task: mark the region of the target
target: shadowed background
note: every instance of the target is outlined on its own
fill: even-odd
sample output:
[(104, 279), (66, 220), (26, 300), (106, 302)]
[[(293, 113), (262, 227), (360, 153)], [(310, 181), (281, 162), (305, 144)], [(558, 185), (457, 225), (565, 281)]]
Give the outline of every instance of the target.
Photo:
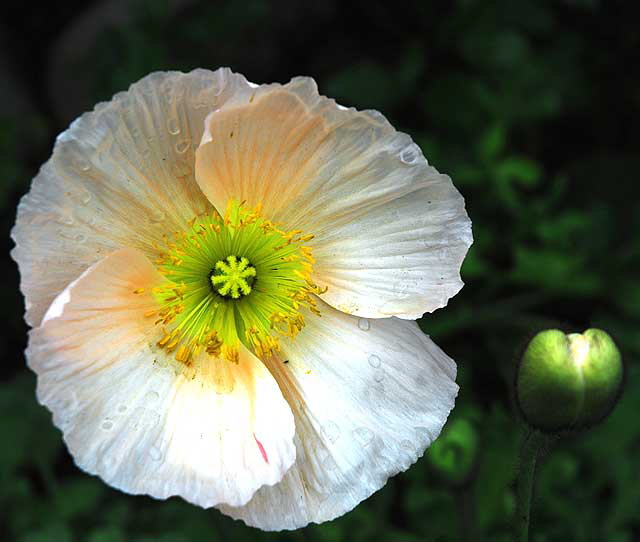
[[(368, 2), (358, 6), (330, 0), (304, 5), (300, 2), (126, 1), (52, 2), (40, 8), (5, 3), (0, 9), (0, 223), (2, 230), (0, 380), (0, 540), (24, 542), (182, 542), (228, 540), (319, 541), (507, 541), (515, 504), (513, 485), (519, 431), (509, 389), (518, 352), (535, 331), (549, 326), (577, 332), (593, 325), (608, 330), (618, 342), (627, 364), (627, 384), (622, 400), (608, 421), (584, 435), (563, 440), (541, 467), (533, 518), (535, 542), (582, 541), (630, 542), (640, 540), (640, 222), (638, 180), (640, 169), (640, 28), (632, 14), (632, 2), (519, 0), (431, 2)], [(35, 378), (24, 366), (26, 335), (17, 269), (8, 255), (16, 205), (41, 164), (49, 157), (55, 136), (81, 113), (153, 70), (230, 67), (256, 82), (285, 82), (295, 75), (313, 75), (322, 93), (345, 105), (382, 110), (395, 127), (412, 135), (434, 167), (449, 174), (465, 197), (476, 240), (463, 266), (464, 289), (443, 309), (424, 317), (419, 324), (459, 365), (460, 396), (453, 417), (473, 426), (478, 444), (475, 469), (466, 484), (449, 485), (424, 458), (346, 516), (332, 522), (289, 533), (261, 533), (217, 513), (193, 507), (176, 498), (161, 502), (122, 494), (75, 468), (47, 411), (35, 402)], [(462, 438), (444, 452), (454, 467), (469, 439)]]

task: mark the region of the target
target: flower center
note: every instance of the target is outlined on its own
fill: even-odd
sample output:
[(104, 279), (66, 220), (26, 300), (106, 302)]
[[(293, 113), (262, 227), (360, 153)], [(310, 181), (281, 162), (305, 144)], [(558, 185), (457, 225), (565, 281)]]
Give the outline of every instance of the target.
[(234, 255), (230, 255), (224, 260), (218, 261), (215, 266), (210, 275), (210, 279), (214, 289), (217, 293), (224, 297), (230, 297), (234, 299), (238, 299), (242, 296), (248, 295), (251, 291), (251, 286), (256, 278), (256, 270), (245, 256), (239, 259)]
[(224, 218), (216, 212), (199, 216), (189, 221), (187, 230), (164, 237), (164, 246), (156, 245), (160, 257), (154, 262), (167, 280), (163, 286), (153, 289), (161, 309), (147, 313), (165, 332), (158, 345), (170, 352), (175, 352), (176, 360), (189, 364), (203, 351), (236, 362), (238, 358), (238, 349), (241, 342), (259, 357), (270, 356), (279, 350), (279, 338), (282, 334), (293, 338), (304, 326), (304, 317), (301, 311), (305, 308), (319, 315), (315, 296), (326, 292), (311, 281), (313, 258), (311, 248), (305, 245), (314, 235), (303, 235), (300, 230), (286, 231), (260, 215), (260, 206), (250, 210), (240, 203), (229, 201)]

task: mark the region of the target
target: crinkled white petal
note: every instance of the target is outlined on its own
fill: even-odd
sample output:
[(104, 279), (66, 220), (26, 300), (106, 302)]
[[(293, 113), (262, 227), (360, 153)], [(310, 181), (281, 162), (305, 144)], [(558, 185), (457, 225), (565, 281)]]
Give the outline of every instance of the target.
[(396, 131), (379, 112), (340, 108), (334, 101), (320, 96), (312, 78), (296, 78), (286, 86), (262, 86), (225, 104), (208, 116), (202, 142), (196, 153), (196, 178), (203, 191), (215, 206), (223, 208), (230, 198), (254, 204), (262, 203), (265, 217), (316, 236), (311, 243), (317, 263), (314, 267), (314, 279), (319, 285), (330, 287), (323, 299), (340, 310), (351, 314), (377, 318), (391, 316), (412, 319), (443, 306), (461, 287), (460, 266), (472, 240), (471, 227), (462, 198), (449, 178), (428, 165), (420, 150), (407, 135)]
[[(189, 367), (174, 360), (156, 346), (160, 331), (151, 319), (142, 315), (156, 304), (150, 289), (163, 280), (143, 254), (135, 249), (123, 249), (108, 255), (71, 284), (53, 303), (42, 325), (31, 332), (27, 356), (29, 365), (38, 375), (38, 398), (51, 411), (78, 466), (126, 492), (162, 498), (177, 495), (197, 505), (208, 507), (224, 503), (237, 506), (246, 503), (260, 486), (277, 483), (295, 460), (293, 415), (276, 382), (262, 363), (245, 349), (236, 364), (204, 354)], [(145, 287), (145, 293), (133, 294), (134, 290)]]
[(119, 93), (109, 102), (98, 104), (93, 111), (83, 115), (58, 137), (51, 157), (36, 176), (30, 191), (20, 203), (16, 224), (12, 234), (17, 246), (13, 252), (21, 273), (21, 288), (25, 296), (28, 324), (38, 325), (51, 302), (68, 284), (89, 266), (117, 248), (133, 246), (150, 255), (153, 241), (161, 242), (163, 234), (184, 230), (186, 222), (210, 206), (194, 180), (194, 148), (200, 143), (206, 114), (230, 100), (237, 100), (253, 91), (244, 77), (227, 69), (214, 71), (196, 70), (187, 74), (175, 72), (156, 72), (133, 84), (128, 91)]
[(455, 363), (420, 331), (416, 323), (393, 318), (367, 320), (343, 314), (322, 303), (322, 318), (309, 316), (306, 326), (296, 339), (283, 345), (282, 358), (267, 363), (295, 414), (297, 457), (295, 464), (277, 485), (260, 489), (248, 504), (242, 507), (220, 506), (222, 511), (251, 525), (269, 530), (294, 529), (312, 522), (320, 523), (344, 514), (384, 485), (388, 478), (406, 469), (417, 460), (439, 433), (453, 407), (458, 388), (455, 382)]

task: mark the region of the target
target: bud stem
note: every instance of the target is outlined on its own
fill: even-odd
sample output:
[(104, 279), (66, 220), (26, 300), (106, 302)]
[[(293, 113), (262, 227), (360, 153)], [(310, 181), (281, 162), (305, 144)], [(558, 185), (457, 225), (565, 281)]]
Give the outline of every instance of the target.
[(463, 542), (480, 542), (480, 536), (476, 528), (477, 523), (476, 518), (475, 503), (474, 496), (470, 488), (467, 484), (465, 487), (458, 487), (454, 489), (454, 493), (457, 507), (461, 512), (460, 531), (460, 540)]
[(531, 504), (533, 490), (535, 481), (536, 467), (540, 453), (549, 443), (551, 438), (536, 430), (527, 429), (521, 446), (520, 453), (518, 470), (517, 491), (517, 504), (515, 524), (516, 538), (516, 542), (528, 542), (529, 536)]

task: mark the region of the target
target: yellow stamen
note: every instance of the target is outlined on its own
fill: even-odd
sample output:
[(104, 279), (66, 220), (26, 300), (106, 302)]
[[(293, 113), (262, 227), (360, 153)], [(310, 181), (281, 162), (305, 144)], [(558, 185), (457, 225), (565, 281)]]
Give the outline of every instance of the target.
[(156, 317), (156, 324), (169, 328), (157, 344), (169, 352), (175, 351), (175, 359), (188, 365), (197, 362), (204, 354), (235, 363), (239, 361), (240, 342), (260, 357), (272, 356), (279, 351), (279, 336), (295, 337), (305, 325), (303, 308), (320, 315), (314, 296), (327, 292), (311, 280), (314, 261), (311, 247), (301, 244), (314, 237), (299, 230), (286, 231), (281, 224), (276, 224), (262, 217), (262, 206), (259, 202), (252, 210), (230, 200), (222, 217), (215, 211), (195, 217), (188, 222), (185, 230), (163, 236), (165, 248), (154, 244), (159, 253), (155, 261), (167, 282), (151, 290), (161, 306), (160, 310), (148, 311), (145, 316)]

